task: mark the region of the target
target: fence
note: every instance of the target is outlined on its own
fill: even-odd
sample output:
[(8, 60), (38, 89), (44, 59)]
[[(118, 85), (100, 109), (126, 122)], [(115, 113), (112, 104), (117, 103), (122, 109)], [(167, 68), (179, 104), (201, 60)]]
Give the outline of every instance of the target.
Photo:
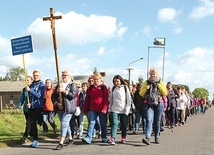
[(2, 96), (0, 96), (0, 113), (1, 113), (3, 108), (2, 105)]

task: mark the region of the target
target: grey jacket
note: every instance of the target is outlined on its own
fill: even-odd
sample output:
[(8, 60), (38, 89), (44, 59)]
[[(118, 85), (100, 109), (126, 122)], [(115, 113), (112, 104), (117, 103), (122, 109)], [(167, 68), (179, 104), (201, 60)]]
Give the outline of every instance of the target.
[[(66, 89), (66, 94), (62, 93), (62, 99), (63, 111), (65, 111), (67, 113), (71, 114), (75, 113), (77, 102), (77, 97), (78, 89), (76, 83), (75, 83), (71, 81), (67, 86)], [(58, 87), (58, 85), (57, 85), (52, 95), (52, 101), (54, 104), (56, 109), (55, 110), (55, 111), (59, 110), (57, 106), (57, 102), (58, 104), (60, 100), (59, 98)]]

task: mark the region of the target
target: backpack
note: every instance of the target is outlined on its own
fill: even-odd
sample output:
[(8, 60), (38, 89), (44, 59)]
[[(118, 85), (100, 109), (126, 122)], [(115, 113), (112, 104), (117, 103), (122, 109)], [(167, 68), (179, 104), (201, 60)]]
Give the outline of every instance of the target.
[(152, 83), (148, 81), (147, 82), (150, 86), (150, 87), (147, 91), (147, 95), (148, 105), (151, 106), (157, 106), (159, 102), (159, 99), (160, 93), (158, 88), (157, 85), (159, 82)]

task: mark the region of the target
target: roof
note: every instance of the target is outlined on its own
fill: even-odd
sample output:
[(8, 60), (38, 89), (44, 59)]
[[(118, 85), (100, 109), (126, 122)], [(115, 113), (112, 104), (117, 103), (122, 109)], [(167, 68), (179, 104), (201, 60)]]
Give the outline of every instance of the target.
[(25, 82), (23, 81), (0, 81), (0, 92), (18, 92), (22, 91), (23, 87), (25, 86)]

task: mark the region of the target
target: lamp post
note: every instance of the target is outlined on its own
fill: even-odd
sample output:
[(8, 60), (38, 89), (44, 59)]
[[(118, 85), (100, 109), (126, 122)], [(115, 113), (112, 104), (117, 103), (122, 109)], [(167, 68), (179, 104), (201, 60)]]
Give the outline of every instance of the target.
[(149, 70), (150, 56), (150, 48), (162, 48), (163, 50), (163, 59), (162, 74), (162, 80), (164, 80), (164, 76), (165, 64), (165, 38), (155, 38), (153, 44), (156, 46), (148, 46), (148, 55), (147, 60), (148, 58), (147, 63), (147, 80), (149, 77)]
[(130, 82), (131, 70), (133, 70), (133, 68), (130, 68), (130, 65), (134, 63), (143, 59), (143, 57), (142, 57), (138, 59), (129, 63), (129, 68), (125, 69), (128, 70), (128, 81), (129, 81), (128, 85), (130, 86)]
[(127, 68), (128, 72), (128, 82), (129, 80), (128, 86), (130, 86), (130, 82), (131, 70), (133, 70), (133, 68)]

